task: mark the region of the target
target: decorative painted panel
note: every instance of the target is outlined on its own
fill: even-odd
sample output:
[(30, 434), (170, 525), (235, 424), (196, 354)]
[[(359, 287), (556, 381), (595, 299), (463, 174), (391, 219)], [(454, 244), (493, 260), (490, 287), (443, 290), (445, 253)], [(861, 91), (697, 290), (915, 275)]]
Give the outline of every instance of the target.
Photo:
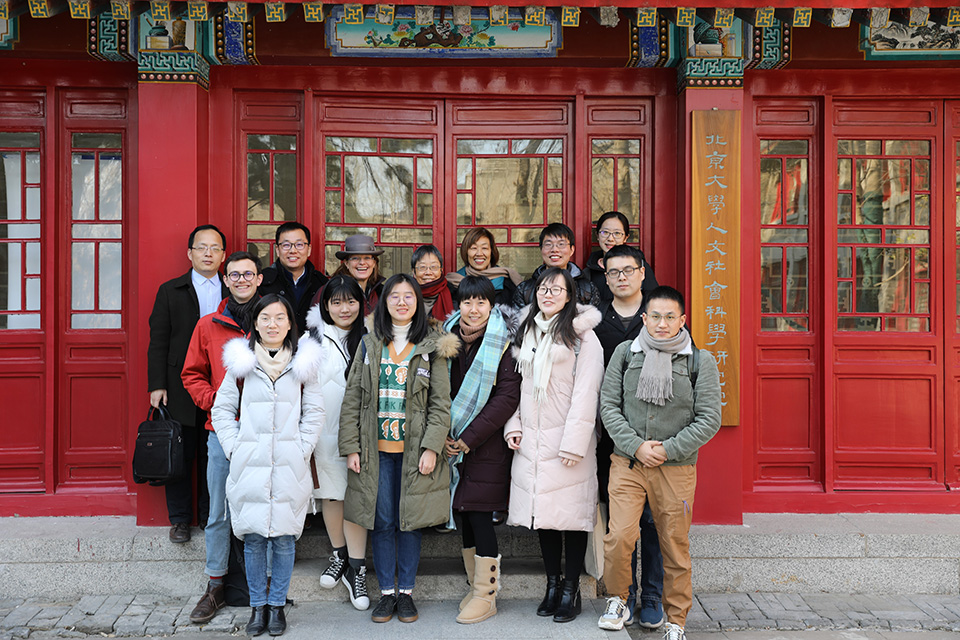
[(960, 59), (960, 24), (952, 26), (930, 22), (921, 26), (891, 22), (884, 27), (876, 28), (861, 25), (860, 49), (864, 52), (865, 60), (911, 60)]
[(524, 57), (555, 57), (562, 44), (562, 28), (551, 10), (543, 13), (543, 26), (526, 22), (523, 13), (518, 9), (508, 10), (506, 24), (496, 25), (485, 10), (474, 10), (470, 24), (462, 25), (455, 24), (445, 9), (436, 9), (430, 24), (417, 24), (411, 7), (397, 7), (395, 20), (389, 27), (376, 22), (373, 6), (364, 14), (349, 14), (355, 21), (347, 21), (348, 16), (341, 7), (335, 6), (327, 23), (327, 42), (332, 56), (393, 57), (453, 57), (457, 58)]

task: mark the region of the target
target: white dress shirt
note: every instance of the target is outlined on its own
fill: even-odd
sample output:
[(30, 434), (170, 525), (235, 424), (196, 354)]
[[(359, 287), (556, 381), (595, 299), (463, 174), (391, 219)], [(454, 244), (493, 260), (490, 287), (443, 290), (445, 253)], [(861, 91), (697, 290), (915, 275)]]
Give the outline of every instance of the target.
[(200, 313), (201, 317), (207, 315), (216, 311), (222, 299), (219, 275), (210, 278), (206, 278), (194, 269), (191, 273), (193, 286), (196, 292), (198, 298)]

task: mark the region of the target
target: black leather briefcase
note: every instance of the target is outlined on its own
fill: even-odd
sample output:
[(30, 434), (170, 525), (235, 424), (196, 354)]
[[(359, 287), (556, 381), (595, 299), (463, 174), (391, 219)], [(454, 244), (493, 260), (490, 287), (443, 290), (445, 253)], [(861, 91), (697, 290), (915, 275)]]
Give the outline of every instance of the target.
[(155, 486), (162, 485), (183, 475), (184, 471), (184, 456), (182, 430), (181, 424), (172, 418), (166, 408), (162, 405), (157, 409), (148, 410), (148, 419), (139, 425), (133, 459), (133, 478), (136, 483), (148, 483)]

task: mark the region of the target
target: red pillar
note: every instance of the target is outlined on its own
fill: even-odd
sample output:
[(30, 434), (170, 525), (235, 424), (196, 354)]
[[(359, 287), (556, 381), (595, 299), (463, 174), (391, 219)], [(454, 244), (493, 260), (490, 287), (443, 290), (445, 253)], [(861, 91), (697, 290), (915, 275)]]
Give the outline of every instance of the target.
[[(134, 405), (146, 408), (148, 404), (146, 354), (149, 341), (148, 321), (158, 286), (165, 281), (184, 273), (189, 267), (186, 255), (187, 238), (194, 227), (207, 222), (208, 160), (208, 97), (205, 89), (195, 84), (141, 83), (138, 89), (138, 195), (136, 260), (139, 266), (137, 293), (138, 313), (141, 324), (140, 337), (134, 351), (132, 378), (140, 382), (134, 386)], [(137, 519), (139, 525), (166, 525), (168, 521), (163, 487), (138, 486)]]
[[(719, 432), (699, 453), (697, 474), (698, 478), (694, 521), (701, 524), (741, 524), (742, 520), (743, 426), (722, 426)], [(680, 228), (677, 228), (678, 254), (686, 257), (680, 262), (681, 274), (677, 281), (685, 283), (685, 297), (689, 298), (690, 288), (692, 186), (691, 182), (692, 142), (690, 136), (692, 111), (714, 109), (743, 111), (743, 90), (736, 88), (686, 88), (679, 98), (679, 141), (683, 150), (678, 175), (683, 176), (678, 197), (683, 207), (683, 215), (678, 217)], [(750, 382), (741, 381), (741, 388)], [(748, 409), (741, 405), (741, 414)], [(743, 192), (742, 200), (749, 196)]]

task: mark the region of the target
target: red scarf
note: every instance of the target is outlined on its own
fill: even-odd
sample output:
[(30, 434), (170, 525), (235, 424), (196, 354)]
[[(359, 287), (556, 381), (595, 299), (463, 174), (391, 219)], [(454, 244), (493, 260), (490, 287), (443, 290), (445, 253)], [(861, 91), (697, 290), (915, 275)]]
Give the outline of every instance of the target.
[(431, 312), (432, 316), (442, 321), (453, 311), (453, 304), (451, 295), (445, 278), (441, 277), (435, 281), (421, 285), (421, 289), (422, 293), (425, 298), (436, 297), (436, 301), (433, 305)]

